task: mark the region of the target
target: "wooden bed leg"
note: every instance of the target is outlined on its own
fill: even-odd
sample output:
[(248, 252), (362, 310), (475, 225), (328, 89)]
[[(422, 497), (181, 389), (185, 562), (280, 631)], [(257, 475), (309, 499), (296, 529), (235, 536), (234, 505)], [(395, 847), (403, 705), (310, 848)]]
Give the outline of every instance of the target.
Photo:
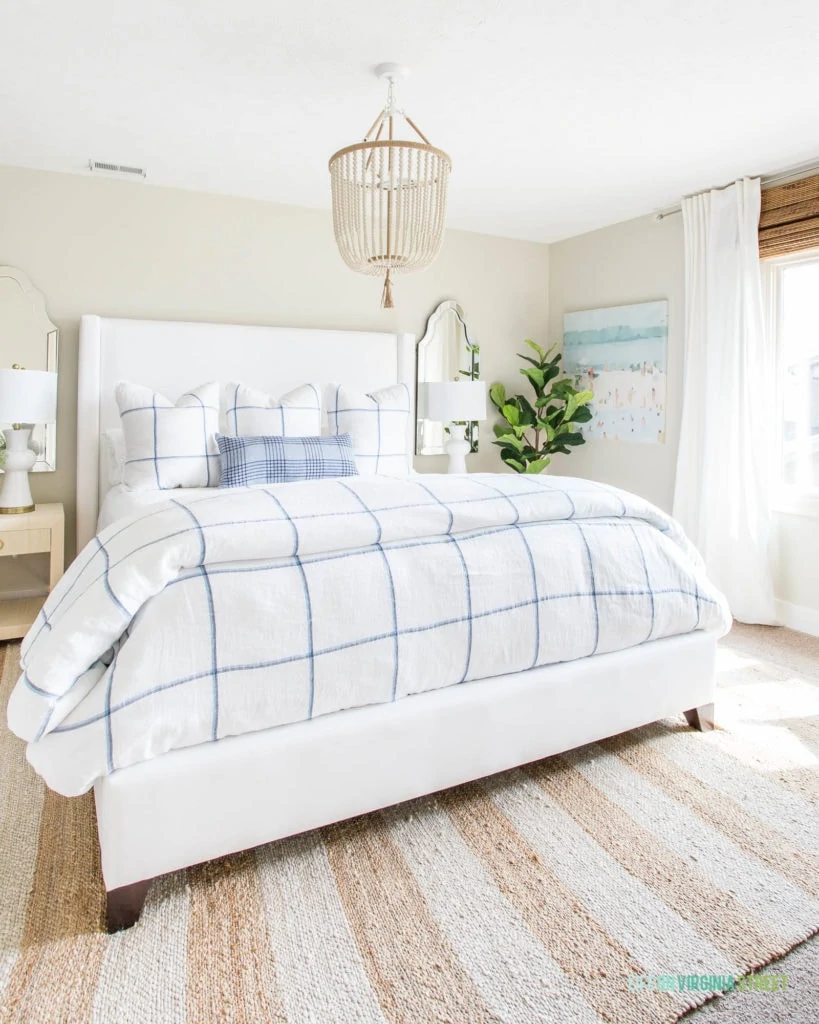
[(136, 923), (140, 916), (152, 879), (146, 879), (107, 892), (106, 917), (107, 930), (109, 934), (130, 928)]
[(709, 731), (715, 729), (714, 703), (701, 706), (685, 711), (684, 714), (689, 726), (700, 731)]

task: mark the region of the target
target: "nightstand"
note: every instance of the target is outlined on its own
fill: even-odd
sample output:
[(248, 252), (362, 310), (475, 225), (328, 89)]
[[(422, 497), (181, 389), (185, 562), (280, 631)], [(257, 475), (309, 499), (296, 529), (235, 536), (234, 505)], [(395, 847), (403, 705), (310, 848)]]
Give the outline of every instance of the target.
[[(11, 515), (0, 515), (0, 584), (3, 577), (3, 567), (9, 557), (49, 553), (49, 575), (47, 587), (50, 593), (64, 572), (64, 511), (62, 503), (38, 504), (33, 512)], [(44, 596), (3, 598), (0, 585), (0, 640), (18, 639), (24, 636), (36, 618), (45, 600)]]

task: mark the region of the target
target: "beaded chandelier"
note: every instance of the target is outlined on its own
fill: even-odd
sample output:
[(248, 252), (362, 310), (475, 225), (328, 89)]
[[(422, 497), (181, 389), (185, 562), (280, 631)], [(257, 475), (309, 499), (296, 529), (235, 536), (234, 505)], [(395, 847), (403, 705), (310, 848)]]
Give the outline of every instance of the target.
[[(369, 275), (385, 274), (381, 307), (393, 308), (391, 275), (425, 268), (435, 260), (442, 245), (451, 160), (446, 153), (432, 146), (426, 137), (395, 102), (395, 78), (407, 72), (397, 64), (381, 64), (374, 71), (388, 83), (386, 104), (361, 142), (341, 149), (330, 158), (329, 165), (331, 179), (334, 232), (341, 256), (352, 270)], [(421, 141), (401, 140), (394, 137), (395, 122), (399, 116)]]

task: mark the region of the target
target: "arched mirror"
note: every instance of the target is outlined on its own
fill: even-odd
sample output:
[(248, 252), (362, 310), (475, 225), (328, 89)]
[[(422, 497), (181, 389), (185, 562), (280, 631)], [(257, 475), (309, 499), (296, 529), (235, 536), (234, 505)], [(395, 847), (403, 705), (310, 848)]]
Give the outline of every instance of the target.
[[(469, 335), (463, 310), (453, 299), (441, 303), (429, 317), (425, 333), (417, 345), (417, 386), (416, 405), (417, 411), (416, 454), (423, 455), (444, 454), (447, 424), (427, 418), (425, 384), (463, 378), (477, 380), (480, 375), (479, 347)], [(472, 421), (466, 424), (466, 439), (470, 442), (470, 452), (478, 451), (478, 422)]]
[[(10, 267), (0, 267), (0, 368), (10, 368), (16, 364), (31, 370), (58, 371), (58, 330), (47, 315), (43, 297), (20, 270)], [(32, 436), (32, 446), (39, 455), (32, 471), (54, 471), (56, 467), (56, 424), (36, 424)], [(0, 430), (12, 425), (2, 421), (3, 411), (0, 407)]]

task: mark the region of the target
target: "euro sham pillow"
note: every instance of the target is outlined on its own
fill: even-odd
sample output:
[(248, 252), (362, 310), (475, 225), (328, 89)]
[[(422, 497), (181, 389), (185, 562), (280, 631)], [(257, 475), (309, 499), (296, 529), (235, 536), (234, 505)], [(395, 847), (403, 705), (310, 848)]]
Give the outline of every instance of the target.
[(334, 384), (327, 387), (326, 400), (329, 432), (336, 435), (348, 433), (352, 436), (353, 449), (360, 474), (367, 475), (408, 476), (411, 470), (407, 442), (410, 412), (410, 392), (406, 384), (394, 385), (365, 394)]
[(230, 382), (224, 387), (223, 398), (227, 436), (281, 436), (296, 437), (318, 435), (322, 433), (321, 404), (320, 391), (314, 384), (306, 384), (275, 399), (264, 393), (237, 382)]
[(103, 432), (101, 439), (103, 476), (109, 489), (113, 487), (124, 483), (125, 465), (126, 458), (124, 434), (120, 427)]
[(221, 488), (283, 483), (359, 475), (353, 452), (352, 439), (348, 433), (331, 437), (308, 436), (300, 437), (265, 436), (236, 437), (217, 435), (217, 441), (220, 453)]
[(146, 387), (119, 381), (115, 389), (125, 444), (124, 483), (133, 490), (161, 490), (182, 487), (213, 487), (219, 484), (219, 451), (216, 439), (219, 422), (219, 385), (214, 382), (201, 385), (182, 395), (175, 403)]

